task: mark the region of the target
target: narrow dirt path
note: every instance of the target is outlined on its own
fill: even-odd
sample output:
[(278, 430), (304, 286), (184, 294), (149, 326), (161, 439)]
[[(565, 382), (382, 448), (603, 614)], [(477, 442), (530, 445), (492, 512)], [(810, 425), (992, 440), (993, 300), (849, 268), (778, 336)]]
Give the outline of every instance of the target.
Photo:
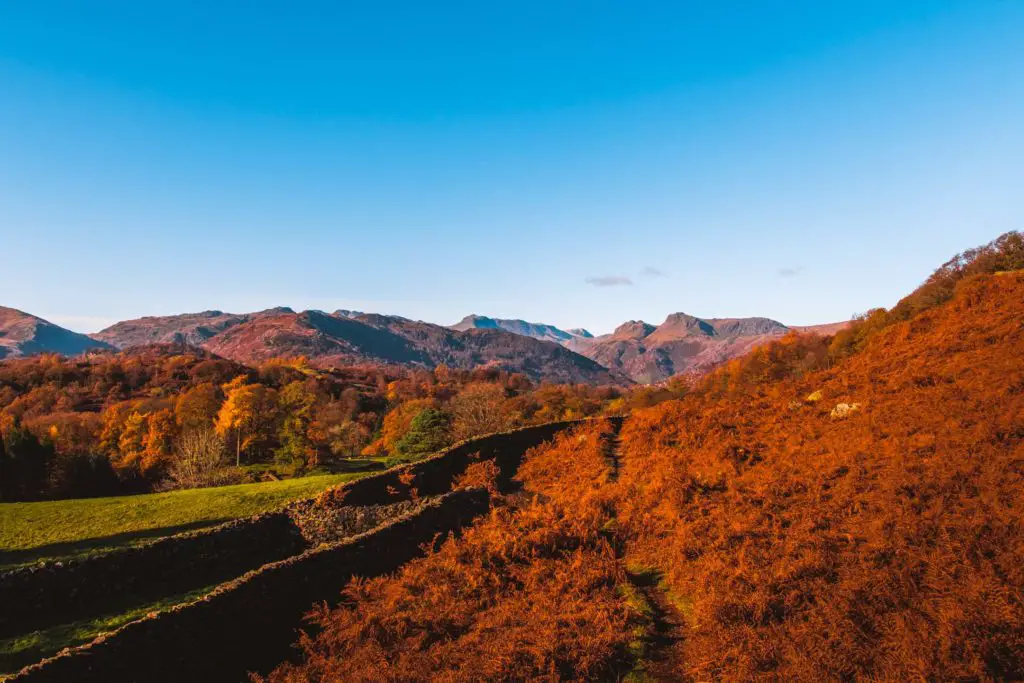
[(614, 482), (618, 480), (620, 467), (620, 453), (621, 441), (619, 435), (622, 423), (613, 423), (613, 432), (602, 434), (601, 437), (603, 442), (602, 447), (603, 454), (610, 471), (610, 481)]
[[(627, 574), (634, 596), (635, 606), (643, 612), (648, 622), (645, 632), (638, 640), (636, 651), (637, 658), (632, 669), (623, 680), (632, 683), (641, 683), (651, 681), (685, 681), (684, 666), (681, 648), (687, 626), (679, 610), (672, 602), (665, 586), (661, 572), (653, 568), (627, 567)], [(612, 431), (602, 435), (602, 452), (609, 470), (609, 479), (611, 483), (617, 482), (622, 465), (620, 432), (623, 423), (616, 423)], [(620, 554), (620, 562), (626, 563), (626, 558)], [(620, 547), (619, 552), (624, 554), (625, 548)]]
[(643, 654), (633, 671), (629, 680), (638, 681), (684, 681), (682, 656), (680, 651), (686, 626), (682, 617), (670, 600), (662, 585), (660, 572), (652, 571), (629, 572), (630, 581), (642, 596), (649, 611), (651, 623), (643, 639)]

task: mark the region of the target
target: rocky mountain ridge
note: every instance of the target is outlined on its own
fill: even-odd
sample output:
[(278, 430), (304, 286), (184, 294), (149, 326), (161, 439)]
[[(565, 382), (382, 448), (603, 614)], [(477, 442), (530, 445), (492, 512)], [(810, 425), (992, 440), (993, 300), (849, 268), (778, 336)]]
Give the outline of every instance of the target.
[(659, 326), (635, 319), (622, 324), (610, 334), (595, 336), (583, 328), (567, 330), (541, 323), (472, 315), (449, 327), (396, 316), (341, 309), (332, 313), (313, 310), (297, 312), (285, 306), (255, 312), (238, 314), (214, 310), (167, 316), (152, 316), (119, 322), (91, 335), (82, 335), (13, 309), (0, 309), (0, 358), (49, 351), (71, 355), (87, 350), (126, 349), (157, 343), (194, 346), (235, 361), (253, 364), (280, 357), (305, 356), (313, 366), (327, 367), (367, 363), (431, 368), (443, 363), (456, 368), (495, 367), (526, 374), (536, 381), (600, 383), (656, 383), (682, 373), (698, 373), (745, 353), (758, 344), (793, 330), (831, 334), (846, 323), (794, 328), (764, 317), (703, 319), (683, 312), (670, 314)]

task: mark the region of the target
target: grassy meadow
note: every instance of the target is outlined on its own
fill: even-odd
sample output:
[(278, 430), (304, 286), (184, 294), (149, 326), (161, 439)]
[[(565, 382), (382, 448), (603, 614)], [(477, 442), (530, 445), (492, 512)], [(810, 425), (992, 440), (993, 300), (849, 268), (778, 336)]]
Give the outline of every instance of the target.
[(23, 565), (45, 559), (68, 558), (97, 553), (113, 548), (137, 544), (183, 531), (200, 528), (273, 509), (293, 500), (311, 496), (329, 487), (361, 477), (366, 473), (350, 473), (318, 475), (277, 481), (117, 497), (0, 504), (0, 569)]

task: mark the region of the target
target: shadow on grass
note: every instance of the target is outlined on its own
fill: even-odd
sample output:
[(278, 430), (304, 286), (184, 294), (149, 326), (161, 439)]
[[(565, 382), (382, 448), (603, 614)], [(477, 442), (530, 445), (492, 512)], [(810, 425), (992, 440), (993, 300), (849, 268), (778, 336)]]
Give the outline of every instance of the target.
[(114, 609), (101, 616), (59, 625), (8, 638), (0, 638), (0, 680), (15, 673), (21, 668), (56, 654), (65, 647), (72, 647), (89, 642), (102, 633), (112, 631), (153, 611), (159, 611), (197, 598), (211, 591), (215, 586), (210, 586), (180, 594), (129, 609)]
[(388, 465), (381, 459), (374, 459), (366, 457), (356, 457), (354, 458), (341, 458), (323, 463), (320, 467), (327, 472), (333, 474), (338, 474), (381, 471), (387, 469)]
[(43, 560), (59, 559), (63, 561), (87, 557), (123, 547), (137, 546), (149, 541), (184, 532), (211, 527), (230, 520), (230, 517), (198, 521), (172, 526), (153, 528), (70, 542), (53, 543), (28, 549), (11, 551), (0, 551), (0, 571), (27, 565)]

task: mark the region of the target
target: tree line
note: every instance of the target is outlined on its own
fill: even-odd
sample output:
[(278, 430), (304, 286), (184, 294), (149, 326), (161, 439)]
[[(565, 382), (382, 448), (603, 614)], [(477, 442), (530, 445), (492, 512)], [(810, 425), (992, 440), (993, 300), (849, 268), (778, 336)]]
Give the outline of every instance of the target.
[(75, 358), (47, 355), (0, 362), (0, 501), (14, 501), (99, 496), (251, 481), (271, 468), (275, 476), (293, 476), (365, 457), (388, 463), (424, 456), (461, 439), (529, 424), (621, 411), (657, 400), (660, 389), (626, 392), (615, 387), (598, 388), (582, 385), (536, 385), (523, 375), (490, 368), (467, 371), (440, 366), (432, 370), (408, 370), (370, 366), (323, 370), (311, 368), (304, 358), (275, 360), (252, 368), (195, 349), (156, 345), (117, 353), (103, 352)]

